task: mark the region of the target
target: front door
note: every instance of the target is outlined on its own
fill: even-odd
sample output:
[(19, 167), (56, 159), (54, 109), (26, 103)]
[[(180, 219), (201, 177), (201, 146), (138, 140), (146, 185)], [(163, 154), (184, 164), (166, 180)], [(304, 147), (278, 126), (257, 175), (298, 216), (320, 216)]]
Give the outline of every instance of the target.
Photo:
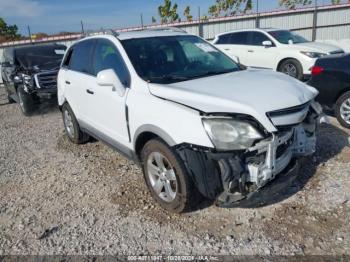
[(105, 39), (98, 39), (96, 45), (93, 57), (93, 72), (95, 79), (92, 89), (93, 95), (90, 95), (93, 99), (88, 108), (88, 114), (94, 127), (98, 129), (104, 139), (111, 140), (111, 143), (117, 142), (125, 145), (129, 143), (129, 139), (126, 116), (126, 100), (128, 91), (121, 97), (112, 86), (100, 86), (97, 84), (96, 77), (99, 72), (106, 69), (113, 69), (126, 88), (130, 83), (130, 76), (126, 66), (115, 44), (109, 40)]
[[(278, 57), (278, 51), (273, 41), (264, 34), (260, 32), (255, 32), (250, 32), (248, 50), (247, 49), (246, 59), (247, 63), (245, 64), (252, 67), (261, 68), (274, 69), (276, 64), (276, 60)], [(265, 41), (269, 41), (273, 44), (270, 46), (264, 46), (263, 43)]]

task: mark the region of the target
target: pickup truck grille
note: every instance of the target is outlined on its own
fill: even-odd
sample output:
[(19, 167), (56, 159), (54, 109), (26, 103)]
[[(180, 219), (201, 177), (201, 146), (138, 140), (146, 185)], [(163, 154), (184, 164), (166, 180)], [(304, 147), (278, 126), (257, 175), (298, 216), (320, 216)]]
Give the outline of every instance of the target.
[(38, 88), (43, 89), (52, 89), (57, 88), (57, 80), (58, 70), (54, 70), (52, 71), (42, 72), (35, 75), (36, 84)]

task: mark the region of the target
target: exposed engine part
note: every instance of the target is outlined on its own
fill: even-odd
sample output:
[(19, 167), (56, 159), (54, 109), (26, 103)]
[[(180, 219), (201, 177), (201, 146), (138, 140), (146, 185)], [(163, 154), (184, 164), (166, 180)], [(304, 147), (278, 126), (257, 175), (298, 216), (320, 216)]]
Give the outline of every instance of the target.
[(290, 165), (296, 158), (309, 155), (315, 152), (316, 144), (315, 134), (319, 118), (319, 110), (311, 104), (310, 109), (305, 117), (303, 122), (293, 126), (287, 126), (280, 131), (272, 134), (267, 138), (257, 143), (247, 150), (243, 150), (230, 152), (217, 152), (213, 149), (198, 147), (194, 145), (183, 144), (175, 148), (184, 161), (187, 168), (199, 191), (205, 196), (211, 199), (216, 199), (219, 204), (228, 203), (232, 203), (243, 199), (252, 193), (263, 187), (270, 181), (283, 172), (287, 172), (295, 165)]

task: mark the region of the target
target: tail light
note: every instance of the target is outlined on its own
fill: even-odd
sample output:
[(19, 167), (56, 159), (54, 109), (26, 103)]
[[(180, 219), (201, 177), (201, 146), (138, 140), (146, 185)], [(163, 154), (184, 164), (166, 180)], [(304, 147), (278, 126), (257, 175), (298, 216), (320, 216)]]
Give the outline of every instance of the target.
[(315, 76), (321, 74), (324, 70), (324, 68), (319, 66), (314, 66), (313, 68), (312, 66), (311, 72), (312, 76)]

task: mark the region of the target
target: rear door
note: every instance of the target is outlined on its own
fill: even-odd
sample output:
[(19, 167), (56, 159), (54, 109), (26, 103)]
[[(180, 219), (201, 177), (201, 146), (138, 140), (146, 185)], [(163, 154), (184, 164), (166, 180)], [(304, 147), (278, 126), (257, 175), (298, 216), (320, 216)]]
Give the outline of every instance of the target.
[(248, 65), (247, 53), (249, 48), (248, 44), (248, 40), (249, 32), (235, 32), (237, 33), (232, 33), (225, 35), (220, 36), (218, 43), (216, 45), (218, 48), (229, 56), (236, 61), (236, 57), (238, 57), (241, 63), (245, 65)]
[(63, 85), (65, 85), (64, 92), (65, 97), (72, 109), (80, 124), (92, 123), (88, 114), (89, 108), (91, 105), (91, 89), (93, 88), (96, 81), (92, 71), (92, 57), (95, 40), (93, 39), (89, 39), (77, 43), (71, 48), (69, 50), (66, 57), (70, 61), (64, 61), (64, 65), (60, 73), (64, 81)]

